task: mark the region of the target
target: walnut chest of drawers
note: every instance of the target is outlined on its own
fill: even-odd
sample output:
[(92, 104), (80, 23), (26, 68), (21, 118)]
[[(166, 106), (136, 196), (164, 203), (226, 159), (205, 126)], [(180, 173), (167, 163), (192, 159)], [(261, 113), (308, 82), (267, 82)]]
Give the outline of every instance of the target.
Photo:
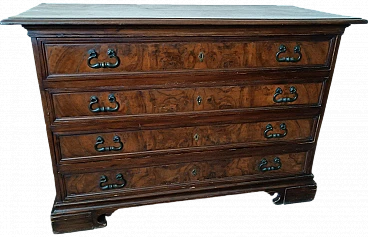
[(355, 23), (366, 23), (364, 19), (334, 15), (294, 7), (272, 6), (182, 6), (152, 5), (64, 5), (42, 4), (24, 13), (4, 20), (1, 24), (21, 24), (27, 29), (32, 41), (53, 166), (56, 190), (56, 197), (51, 216), (54, 233), (59, 233), (98, 228), (106, 225), (105, 217), (120, 208), (157, 203), (258, 191), (278, 194), (274, 200), (274, 204), (287, 204), (314, 200), (316, 188), (312, 173), (312, 164), (341, 36), (348, 25)]

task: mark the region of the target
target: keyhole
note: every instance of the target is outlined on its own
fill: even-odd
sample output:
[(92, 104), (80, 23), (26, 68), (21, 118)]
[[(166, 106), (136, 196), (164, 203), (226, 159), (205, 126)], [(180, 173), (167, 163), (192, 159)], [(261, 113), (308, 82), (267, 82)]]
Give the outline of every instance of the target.
[(202, 101), (202, 97), (200, 95), (199, 97), (198, 95), (197, 100), (198, 105), (201, 105)]
[(201, 63), (202, 61), (203, 63), (204, 57), (204, 53), (202, 52), (200, 52), (198, 56), (198, 57)]
[(193, 169), (191, 173), (192, 173), (193, 176), (196, 176), (197, 174), (197, 170), (195, 169)]
[(199, 139), (199, 135), (197, 134), (195, 134), (193, 138), (196, 140), (194, 141), (198, 141)]

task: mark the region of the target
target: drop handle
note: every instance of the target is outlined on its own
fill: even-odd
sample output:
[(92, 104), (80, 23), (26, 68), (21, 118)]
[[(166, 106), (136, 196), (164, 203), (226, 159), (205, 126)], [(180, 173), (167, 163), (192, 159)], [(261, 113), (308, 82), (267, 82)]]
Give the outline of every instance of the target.
[(91, 63), (92, 60), (98, 58), (98, 54), (95, 49), (90, 49), (88, 52), (89, 56), (87, 60), (87, 65), (91, 68), (95, 69), (102, 68), (115, 68), (119, 66), (120, 62), (119, 56), (118, 58), (116, 55), (116, 51), (112, 50), (114, 49), (108, 49), (107, 52), (108, 57), (113, 59), (116, 61), (113, 63), (107, 62), (103, 62)]
[(123, 149), (124, 145), (121, 141), (120, 137), (116, 135), (113, 139), (113, 142), (119, 144), (119, 146), (115, 147), (114, 146), (100, 147), (100, 145), (103, 145), (105, 141), (104, 141), (103, 137), (99, 136), (96, 138), (96, 142), (94, 147), (97, 152), (115, 151), (119, 151)]
[(266, 128), (264, 132), (264, 137), (268, 139), (275, 138), (281, 138), (286, 136), (288, 132), (287, 128), (285, 123), (281, 123), (280, 125), (280, 129), (284, 131), (284, 133), (270, 133), (270, 131), (273, 131), (273, 126), (270, 124), (266, 125)]
[(102, 175), (100, 178), (100, 182), (99, 185), (102, 190), (106, 190), (122, 188), (126, 185), (126, 181), (121, 173), (120, 173), (116, 175), (115, 179), (121, 183), (111, 184), (104, 184), (109, 181), (106, 175)]
[(276, 60), (279, 62), (298, 62), (300, 61), (302, 57), (301, 48), (299, 45), (296, 45), (294, 48), (294, 53), (297, 54), (298, 54), (298, 58), (290, 57), (281, 57), (280, 59), (280, 55), (286, 53), (287, 49), (285, 45), (281, 44), (279, 47), (279, 51), (276, 54)]
[[(119, 110), (120, 105), (116, 100), (116, 98), (114, 94), (110, 94), (108, 97), (109, 102), (112, 104), (114, 104), (114, 107), (100, 107), (98, 106), (99, 102), (99, 100), (97, 96), (91, 96), (89, 106), (89, 110), (94, 113), (103, 112), (115, 112)], [(97, 108), (96, 106), (97, 104)]]
[(271, 166), (267, 167), (265, 166), (269, 163), (268, 162), (264, 157), (261, 161), (259, 165), (259, 167), (260, 171), (265, 172), (267, 171), (278, 170), (280, 169), (282, 165), (281, 163), (281, 159), (279, 157), (275, 157), (273, 160), (274, 163), (278, 165), (276, 166)]
[(293, 86), (291, 86), (289, 90), (291, 95), (292, 94), (295, 96), (291, 98), (289, 97), (277, 98), (278, 96), (283, 94), (283, 90), (279, 87), (277, 88), (273, 97), (273, 101), (276, 103), (282, 103), (293, 102), (297, 100), (298, 98), (297, 89)]

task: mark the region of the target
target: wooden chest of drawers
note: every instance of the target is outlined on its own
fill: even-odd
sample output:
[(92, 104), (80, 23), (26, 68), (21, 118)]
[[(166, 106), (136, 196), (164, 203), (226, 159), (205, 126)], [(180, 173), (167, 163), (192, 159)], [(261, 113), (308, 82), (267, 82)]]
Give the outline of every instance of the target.
[(314, 200), (316, 188), (312, 173), (312, 164), (341, 36), (348, 25), (355, 23), (368, 23), (364, 19), (340, 16), (292, 7), (272, 6), (185, 6), (123, 5), (62, 5), (42, 4), (26, 12), (2, 21), (1, 24), (23, 24), (32, 40), (55, 178), (56, 197), (51, 216), (54, 233), (59, 233), (98, 228), (106, 225), (105, 217), (119, 208), (165, 202), (258, 191), (279, 194), (274, 200), (275, 204), (287, 204)]

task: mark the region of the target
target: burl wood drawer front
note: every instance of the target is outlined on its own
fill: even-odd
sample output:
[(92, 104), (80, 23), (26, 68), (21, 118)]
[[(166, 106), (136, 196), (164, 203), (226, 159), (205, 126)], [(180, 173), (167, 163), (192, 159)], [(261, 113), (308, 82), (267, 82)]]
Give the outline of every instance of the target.
[(180, 70), (231, 69), (236, 69), (262, 67), (312, 66), (325, 66), (329, 63), (328, 56), (331, 40), (314, 41), (310, 40), (292, 41), (285, 39), (286, 40), (268, 41), (228, 42), (172, 42), (150, 43), (77, 43), (60, 44), (46, 43), (45, 46), (47, 62), (48, 74), (92, 74), (127, 72), (170, 71)]
[(308, 83), (304, 84), (293, 84), (238, 86), (200, 88), (166, 89), (137, 90), (129, 91), (95, 92), (84, 92), (53, 94), (53, 100), (56, 119), (91, 116), (117, 116), (147, 114), (156, 114), (182, 112), (202, 111), (234, 109), (270, 106), (293, 105), (318, 105), (322, 87), (322, 83)]
[(63, 135), (59, 137), (62, 159), (66, 159), (95, 156), (115, 155), (125, 153), (144, 152), (171, 149), (214, 146), (220, 145), (253, 142), (265, 142), (303, 140), (305, 141), (312, 139), (315, 119), (300, 119), (293, 120), (262, 122), (235, 124), (217, 125), (150, 130), (88, 134), (84, 135)]
[(110, 190), (123, 192), (127, 191), (126, 195), (129, 195), (130, 190), (144, 189), (148, 187), (153, 187), (191, 183), (198, 181), (214, 180), (224, 178), (240, 178), (243, 176), (257, 175), (258, 180), (264, 176), (280, 176), (295, 175), (303, 173), (304, 166), (307, 153), (296, 153), (275, 155), (259, 156), (254, 156), (231, 159), (213, 160), (211, 161), (186, 163), (128, 169), (124, 168), (113, 171), (103, 171), (91, 173), (64, 175), (66, 191), (68, 197), (78, 195), (109, 192)]

